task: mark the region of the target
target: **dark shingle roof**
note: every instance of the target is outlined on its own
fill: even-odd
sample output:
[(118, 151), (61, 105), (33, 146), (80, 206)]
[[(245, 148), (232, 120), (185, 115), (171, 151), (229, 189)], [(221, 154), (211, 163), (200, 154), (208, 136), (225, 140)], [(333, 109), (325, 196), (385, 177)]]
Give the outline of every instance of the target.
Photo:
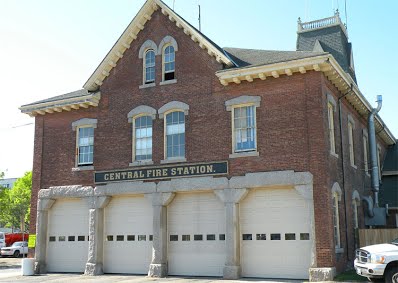
[(22, 105), (22, 107), (32, 105), (45, 103), (52, 102), (56, 101), (61, 100), (79, 97), (90, 94), (87, 90), (83, 89), (60, 95), (56, 96), (46, 99), (38, 101), (24, 105)]
[(325, 52), (301, 51), (283, 51), (265, 50), (249, 49), (233, 48), (227, 47), (223, 49), (229, 57), (240, 67), (263, 65), (288, 61), (328, 54)]

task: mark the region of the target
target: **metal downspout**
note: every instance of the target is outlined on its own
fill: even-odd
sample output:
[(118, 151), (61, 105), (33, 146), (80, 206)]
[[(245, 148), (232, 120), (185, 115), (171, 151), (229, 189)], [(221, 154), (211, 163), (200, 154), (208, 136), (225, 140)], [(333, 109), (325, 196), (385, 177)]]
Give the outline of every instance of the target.
[(377, 99), (377, 108), (373, 108), (371, 112), (368, 117), (368, 126), (369, 138), (368, 136), (369, 144), (370, 157), (371, 167), (371, 188), (374, 193), (374, 207), (379, 207), (379, 201), (378, 197), (379, 189), (379, 171), (377, 159), (377, 145), (376, 140), (375, 125), (374, 120), (375, 116), (380, 110), (382, 106), (382, 96), (378, 94)]

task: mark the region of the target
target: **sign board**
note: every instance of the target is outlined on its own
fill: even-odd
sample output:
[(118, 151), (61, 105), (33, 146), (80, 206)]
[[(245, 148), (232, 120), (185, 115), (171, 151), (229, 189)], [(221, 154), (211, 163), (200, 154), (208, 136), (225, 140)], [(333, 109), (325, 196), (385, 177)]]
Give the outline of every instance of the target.
[(28, 240), (28, 248), (35, 248), (36, 240), (36, 234), (30, 234)]
[(153, 167), (145, 167), (123, 170), (107, 171), (95, 172), (94, 175), (95, 183), (104, 183), (128, 181), (145, 180), (152, 180), (176, 178), (187, 177), (217, 175), (228, 174), (228, 161), (223, 161), (221, 162), (200, 163), (190, 164), (168, 165)]

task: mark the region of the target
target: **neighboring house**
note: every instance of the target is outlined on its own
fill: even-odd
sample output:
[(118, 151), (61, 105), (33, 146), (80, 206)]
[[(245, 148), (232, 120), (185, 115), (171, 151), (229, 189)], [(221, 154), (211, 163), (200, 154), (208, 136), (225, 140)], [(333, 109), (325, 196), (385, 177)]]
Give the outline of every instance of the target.
[(12, 188), (14, 183), (16, 182), (17, 178), (8, 178), (6, 179), (0, 179), (0, 187), (8, 188), (10, 189)]
[(389, 215), (387, 219), (387, 223), (389, 227), (398, 227), (398, 147), (397, 142), (395, 145), (390, 147), (387, 152), (383, 165), (382, 172), (382, 183), (380, 191), (380, 202), (382, 206), (389, 205), (388, 211)]
[[(360, 208), (362, 196), (371, 195), (368, 168), (367, 117), (372, 109), (356, 85), (351, 46), (347, 39), (347, 32), (338, 15), (309, 23), (299, 23), (297, 51), (272, 51), (235, 48), (221, 48), (159, 0), (148, 0), (129, 25), (81, 90), (22, 106), (21, 111), (35, 117), (35, 141), (30, 231), (37, 233), (36, 252), (37, 272), (84, 272), (90, 275), (105, 273), (133, 273), (154, 276), (178, 275), (217, 276), (232, 279), (247, 277), (308, 279), (312, 281), (331, 280), (336, 272), (344, 270), (354, 258), (355, 228), (364, 227), (364, 214)], [(397, 142), (380, 117), (376, 115), (375, 122), (380, 156), (384, 157), (387, 147)]]

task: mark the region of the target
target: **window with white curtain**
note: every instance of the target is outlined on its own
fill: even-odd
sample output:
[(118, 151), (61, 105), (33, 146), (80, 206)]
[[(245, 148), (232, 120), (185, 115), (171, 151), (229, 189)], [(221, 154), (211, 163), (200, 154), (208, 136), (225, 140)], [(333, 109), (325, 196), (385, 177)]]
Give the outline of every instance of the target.
[(234, 130), (233, 128), (234, 134), (234, 152), (249, 151), (256, 150), (256, 109), (254, 105), (249, 106), (245, 106), (233, 108), (233, 124)]

